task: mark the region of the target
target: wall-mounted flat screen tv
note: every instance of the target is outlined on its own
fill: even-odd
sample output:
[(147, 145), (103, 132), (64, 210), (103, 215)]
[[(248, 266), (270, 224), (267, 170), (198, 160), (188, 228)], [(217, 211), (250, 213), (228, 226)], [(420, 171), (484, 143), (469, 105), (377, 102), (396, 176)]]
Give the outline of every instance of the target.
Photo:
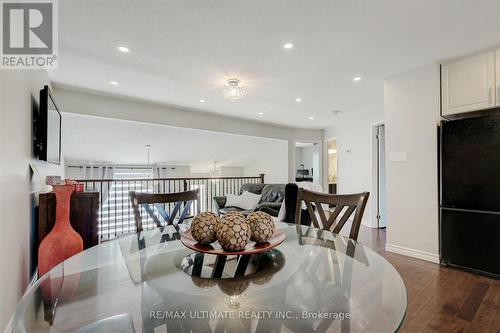
[(61, 160), (62, 120), (61, 114), (59, 110), (52, 94), (48, 86), (44, 86), (44, 88), (40, 91), (38, 112), (34, 112), (33, 122), (34, 134), (34, 150), (36, 157), (41, 160), (56, 164), (60, 164)]

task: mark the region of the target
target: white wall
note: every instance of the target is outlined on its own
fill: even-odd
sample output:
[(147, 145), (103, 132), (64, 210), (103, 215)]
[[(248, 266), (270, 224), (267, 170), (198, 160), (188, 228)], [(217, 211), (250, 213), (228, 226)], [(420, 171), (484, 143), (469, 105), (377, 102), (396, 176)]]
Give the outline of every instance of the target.
[[(435, 262), (439, 261), (438, 232), (438, 199), (437, 126), (439, 119), (439, 94), (440, 88), (439, 64), (431, 64), (389, 77), (385, 81), (385, 104), (384, 111), (386, 127), (387, 221), (387, 250)], [(391, 162), (390, 155), (396, 152), (407, 152), (407, 162)]]
[[(240, 177), (244, 175), (244, 168), (242, 167), (221, 167), (220, 170), (220, 175), (223, 177)], [(285, 146), (285, 150), (286, 152), (286, 148)]]
[[(64, 86), (55, 86), (55, 92), (59, 107), (65, 112), (69, 112), (103, 117), (168, 125), (178, 127), (190, 128), (252, 136), (288, 140), (288, 154), (287, 158), (288, 172), (284, 171), (288, 180), (294, 180), (295, 176), (294, 163), (294, 155), (295, 141), (323, 141), (323, 130), (304, 129), (273, 125), (255, 121), (245, 120), (224, 116), (214, 113), (194, 111), (189, 109), (177, 108), (122, 96), (101, 95), (95, 92), (79, 90)], [(321, 166), (323, 164), (321, 156)]]
[[(47, 71), (39, 70), (0, 70), (0, 189), (0, 223), (1, 227), (0, 238), (0, 265), (2, 269), (0, 276), (0, 308), (0, 331), (6, 326), (18, 301), (24, 292), (29, 281), (31, 212), (29, 164), (31, 160), (31, 126), (32, 96), (38, 101), (39, 92), (48, 82)], [(64, 168), (51, 166), (43, 162), (35, 162), (44, 180), (46, 174), (64, 175)]]
[(244, 170), (244, 176), (254, 176), (262, 173), (265, 174), (265, 183), (287, 183), (288, 179), (287, 175), (280, 170), (288, 169), (288, 153), (286, 147), (288, 142), (276, 139), (274, 144), (267, 146), (261, 157), (256, 158), (245, 165)]
[[(337, 166), (338, 170), (337, 185), (337, 194), (357, 193), (365, 191), (370, 192), (369, 200), (363, 216), (363, 224), (370, 227), (376, 227), (376, 220), (372, 213), (373, 192), (375, 191), (372, 185), (372, 124), (379, 122), (383, 119), (383, 105), (376, 106), (371, 110), (365, 110), (362, 114), (345, 112), (338, 115), (338, 125), (325, 129), (325, 139), (337, 138)], [(324, 186), (328, 186), (325, 181)]]

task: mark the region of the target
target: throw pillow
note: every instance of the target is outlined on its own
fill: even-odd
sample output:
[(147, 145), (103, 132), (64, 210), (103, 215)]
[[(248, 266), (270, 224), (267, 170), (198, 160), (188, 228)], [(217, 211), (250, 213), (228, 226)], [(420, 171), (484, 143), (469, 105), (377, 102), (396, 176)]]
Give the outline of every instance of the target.
[(261, 199), (261, 195), (252, 193), (247, 191), (245, 191), (240, 195), (228, 194), (226, 197), (226, 202), (225, 207), (236, 207), (245, 210), (254, 210), (257, 206)]

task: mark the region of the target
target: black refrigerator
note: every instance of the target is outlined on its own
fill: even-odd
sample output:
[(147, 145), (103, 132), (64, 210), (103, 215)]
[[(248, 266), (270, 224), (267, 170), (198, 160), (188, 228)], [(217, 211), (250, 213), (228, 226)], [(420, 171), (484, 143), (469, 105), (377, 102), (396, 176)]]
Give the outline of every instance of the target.
[(451, 265), (500, 278), (500, 116), (485, 116), (481, 117), (447, 121), (441, 122), (440, 147), (440, 219), (441, 263)]

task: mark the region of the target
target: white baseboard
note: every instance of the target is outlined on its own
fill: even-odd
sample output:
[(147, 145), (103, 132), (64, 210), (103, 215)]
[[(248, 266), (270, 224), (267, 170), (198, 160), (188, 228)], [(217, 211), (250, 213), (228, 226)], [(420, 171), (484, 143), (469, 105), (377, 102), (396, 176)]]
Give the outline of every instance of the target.
[(419, 259), (439, 264), (439, 255), (419, 250), (404, 247), (390, 244), (386, 243), (385, 249), (386, 251), (396, 253), (402, 255)]

